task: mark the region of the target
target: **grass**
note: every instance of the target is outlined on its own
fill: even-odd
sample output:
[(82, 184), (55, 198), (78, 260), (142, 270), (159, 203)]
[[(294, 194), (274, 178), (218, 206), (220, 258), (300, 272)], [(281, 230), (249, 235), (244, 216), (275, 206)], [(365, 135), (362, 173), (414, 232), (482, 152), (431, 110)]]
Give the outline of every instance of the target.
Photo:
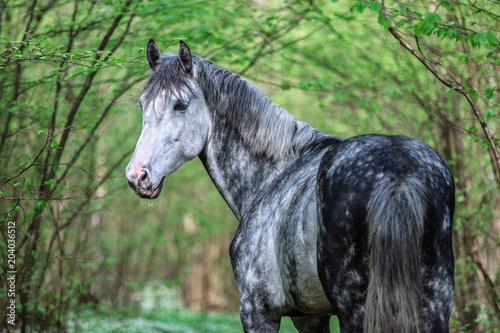
[[(183, 308), (179, 295), (179, 290), (175, 287), (166, 287), (161, 284), (152, 284), (137, 294), (138, 305), (136, 309), (124, 308), (109, 311), (110, 306), (102, 305), (98, 311), (85, 310), (80, 312), (70, 320), (70, 327), (69, 332), (80, 333), (189, 333), (201, 332), (210, 333), (243, 332), (243, 330), (238, 313), (230, 313), (207, 311), (196, 311)], [(289, 317), (284, 317), (281, 322), (280, 333), (297, 333)], [(335, 316), (330, 323), (331, 333), (339, 333), (338, 321)]]
[[(238, 314), (233, 314), (214, 312), (204, 312), (175, 308), (165, 309), (165, 307), (144, 312), (138, 316), (108, 315), (110, 316), (99, 315), (89, 312), (81, 314), (77, 320), (73, 321), (71, 332), (94, 333), (102, 333), (106, 332), (123, 333), (193, 333), (197, 332), (210, 333), (239, 332), (243, 332)], [(283, 317), (281, 324), (280, 333), (286, 333), (297, 332), (289, 317)], [(331, 332), (338, 332), (338, 323), (336, 318), (331, 320)]]

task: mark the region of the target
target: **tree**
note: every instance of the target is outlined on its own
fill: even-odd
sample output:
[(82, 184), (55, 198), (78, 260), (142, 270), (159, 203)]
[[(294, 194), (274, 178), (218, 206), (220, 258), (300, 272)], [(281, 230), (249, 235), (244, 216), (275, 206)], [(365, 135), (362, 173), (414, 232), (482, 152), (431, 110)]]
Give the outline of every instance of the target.
[[(5, 214), (2, 219), (2, 224), (12, 221), (17, 221), (16, 263), (17, 273), (18, 319), (23, 333), (27, 327), (61, 327), (72, 299), (85, 297), (92, 277), (79, 260), (89, 255), (87, 248), (89, 239), (85, 235), (90, 232), (91, 213), (99, 207), (90, 203), (101, 197), (99, 191), (130, 152), (119, 152), (111, 155), (110, 169), (98, 176), (93, 173), (99, 163), (96, 148), (104, 122), (116, 111), (115, 103), (144, 78), (141, 71), (130, 67), (112, 76), (109, 69), (123, 66), (125, 60), (114, 56), (116, 51), (121, 47), (137, 14), (140, 2), (129, 1), (115, 6), (93, 3), (72, 2), (60, 3), (56, 1), (41, 3), (34, 1), (25, 7), (21, 2), (17, 5), (10, 3), (1, 14), (2, 49), (1, 54), (2, 81), (0, 87), (2, 118), (2, 130), (0, 139), (2, 204)], [(120, 82), (107, 94), (100, 94), (98, 89), (116, 81)], [(88, 42), (86, 50), (78, 47), (84, 41)], [(97, 31), (105, 31), (101, 37), (93, 37)], [(2, 262), (7, 259), (2, 250)], [(7, 239), (6, 233), (2, 232), (3, 240)]]
[[(378, 13), (378, 23), (384, 28), (414, 57), (423, 65), (419, 70), (429, 72), (443, 85), (435, 87), (441, 91), (436, 110), (435, 104), (418, 98), (433, 118), (439, 118), (442, 151), (450, 163), (455, 174), (458, 199), (456, 224), (454, 237), (457, 260), (457, 289), (455, 306), (456, 316), (455, 323), (466, 331), (477, 332), (482, 328), (494, 327), (500, 318), (499, 268), (498, 261), (488, 259), (498, 257), (499, 243), (498, 208), (500, 177), (500, 158), (495, 130), (498, 126), (499, 97), (498, 93), (500, 62), (498, 55), (500, 43), (497, 37), (500, 20), (497, 1), (449, 1), (445, 0), (421, 6), (418, 2), (409, 1), (395, 4), (382, 1), (358, 1), (354, 7), (360, 13), (367, 7)], [(466, 147), (466, 139), (480, 143), (482, 150), (488, 151), (490, 167), (483, 164), (481, 148), (476, 151), (479, 165), (465, 165), (466, 151), (474, 147)], [(475, 178), (470, 172), (475, 169), (481, 169), (482, 179)], [(463, 111), (468, 109), (473, 119), (463, 118)], [(481, 189), (471, 187), (471, 182), (482, 183)]]

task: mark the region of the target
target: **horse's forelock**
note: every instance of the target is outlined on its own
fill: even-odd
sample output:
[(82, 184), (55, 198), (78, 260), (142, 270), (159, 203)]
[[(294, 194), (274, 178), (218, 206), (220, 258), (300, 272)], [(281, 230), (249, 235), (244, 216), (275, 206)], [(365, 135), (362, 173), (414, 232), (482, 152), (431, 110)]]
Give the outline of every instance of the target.
[(163, 93), (174, 95), (179, 98), (188, 93), (195, 93), (195, 85), (192, 76), (186, 73), (181, 64), (176, 54), (170, 54), (161, 57), (157, 65), (151, 74), (140, 97), (141, 102), (145, 107)]

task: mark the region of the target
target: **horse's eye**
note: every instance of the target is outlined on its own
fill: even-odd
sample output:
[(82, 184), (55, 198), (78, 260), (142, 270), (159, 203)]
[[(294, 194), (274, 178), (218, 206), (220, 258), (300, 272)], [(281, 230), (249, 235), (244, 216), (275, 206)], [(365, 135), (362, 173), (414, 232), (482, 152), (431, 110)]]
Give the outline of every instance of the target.
[(180, 102), (179, 102), (175, 104), (174, 109), (174, 110), (179, 111), (184, 111), (186, 110), (188, 105), (184, 103)]

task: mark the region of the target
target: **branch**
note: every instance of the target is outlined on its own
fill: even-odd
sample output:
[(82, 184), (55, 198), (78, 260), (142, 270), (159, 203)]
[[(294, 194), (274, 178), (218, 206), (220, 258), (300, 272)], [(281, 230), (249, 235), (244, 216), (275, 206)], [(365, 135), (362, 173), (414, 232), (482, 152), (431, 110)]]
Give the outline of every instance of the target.
[(494, 284), (495, 280), (491, 278), (490, 274), (488, 272), (485, 267), (485, 263), (483, 261), (481, 257), (475, 249), (472, 249), (465, 245), (464, 243), (460, 242), (467, 255), (469, 255), (470, 259), (476, 266), (481, 273), (486, 284), (489, 289), (488, 296), (490, 296), (492, 306), (494, 307), (496, 313), (500, 315), (500, 295), (496, 292), (497, 289)]
[[(436, 78), (446, 86), (458, 92), (464, 96), (470, 105), (474, 115), (480, 123), (486, 138), (491, 148), (492, 156), (496, 165), (496, 169), (500, 171), (500, 155), (492, 135), (488, 127), (487, 123), (478, 107), (471, 96), (469, 91), (464, 88), (461, 84), (454, 79), (455, 83), (448, 80), (405, 40), (393, 27), (389, 27), (388, 30), (400, 43), (404, 47), (424, 65)], [(497, 183), (500, 187), (500, 176), (497, 175)], [(445, 67), (441, 64), (442, 67)]]
[[(88, 75), (75, 103), (68, 116), (63, 134), (61, 140), (59, 144), (60, 148), (56, 156), (55, 160), (56, 164), (60, 159), (64, 150), (69, 134), (71, 128), (75, 117), (78, 110), (83, 100), (91, 86), (91, 84), (97, 72), (93, 72)], [(114, 33), (125, 14), (127, 9), (131, 4), (133, 0), (129, 0), (123, 5), (123, 9), (119, 15), (115, 19), (102, 39), (97, 51), (103, 51), (106, 47), (112, 34)], [(95, 65), (100, 58), (100, 53), (97, 53), (91, 65)]]
[[(50, 58), (49, 56), (42, 54), (43, 55), (28, 57), (18, 57), (14, 58), (8, 57), (9, 61), (17, 62), (18, 61), (27, 61), (31, 62), (36, 61), (44, 61), (70, 64), (94, 69), (98, 70), (103, 68), (110, 67), (110, 65), (101, 66), (91, 65), (87, 65), (83, 63), (75, 61), (70, 61), (63, 59), (61, 59), (59, 55), (54, 55), (53, 57), (55, 58)], [(5, 59), (7, 57), (1, 56)]]
[[(257, 63), (257, 62), (261, 57), (277, 52), (272, 50), (264, 55), (264, 50), (269, 46), (275, 41), (280, 39), (284, 37), (297, 27), (301, 21), (303, 21), (310, 12), (317, 7), (312, 3), (310, 1), (308, 7), (296, 17), (293, 21), (288, 24), (281, 27), (278, 27), (276, 31), (271, 35), (267, 32), (262, 27), (257, 21), (253, 23), (258, 26), (258, 30), (262, 36), (263, 40), (259, 46), (252, 59), (248, 65), (237, 74), (242, 76)], [(292, 9), (289, 10), (293, 11)]]
[(47, 134), (47, 138), (45, 142), (37, 155), (33, 161), (26, 167), (22, 169), (19, 173), (14, 176), (8, 178), (4, 180), (0, 183), (0, 187), (1, 186), (7, 183), (23, 174), (26, 171), (32, 167), (39, 158), (43, 152), (44, 152), (47, 147), (49, 142), (50, 142), (51, 136)]
[(57, 254), (51, 251), (47, 248), (45, 247), (34, 239), (29, 233), (22, 229), (18, 229), (22, 232), (35, 244), (39, 247), (40, 247), (44, 249), (49, 253), (50, 253), (54, 256), (60, 260), (64, 260), (64, 258), (62, 258)]
[[(126, 158), (134, 151), (135, 147), (134, 147), (123, 154), (118, 160), (109, 170), (101, 180), (101, 181), (96, 184), (93, 189), (94, 193), (104, 182), (110, 178), (112, 171), (113, 173), (123, 161)], [(88, 199), (83, 202), (80, 205), (76, 210), (73, 210), (74, 213), (62, 224), (57, 227), (57, 231), (61, 230), (69, 226), (78, 215), (88, 203), (90, 200)]]
[(115, 104), (120, 97), (132, 87), (139, 82), (147, 78), (143, 76), (136, 79), (126, 86), (119, 92), (115, 95), (108, 105), (102, 113), (98, 121), (97, 121), (84, 142), (79, 148), (78, 150), (67, 164), (67, 168), (59, 178), (56, 183), (59, 185), (66, 176), (70, 168), (77, 159), (84, 149), (94, 136), (95, 132), (104, 120), (108, 113)]

